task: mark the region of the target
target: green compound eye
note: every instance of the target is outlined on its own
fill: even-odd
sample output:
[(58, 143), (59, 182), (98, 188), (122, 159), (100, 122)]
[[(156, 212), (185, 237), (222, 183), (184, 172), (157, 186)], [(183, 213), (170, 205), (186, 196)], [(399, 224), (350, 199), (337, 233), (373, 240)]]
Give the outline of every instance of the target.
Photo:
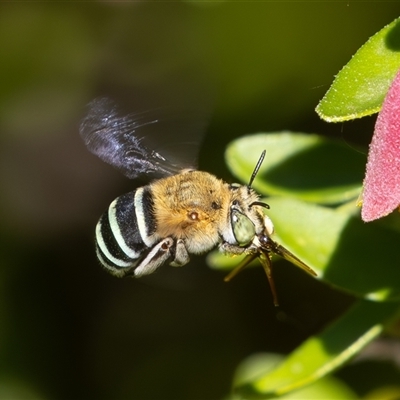
[(244, 246), (250, 243), (253, 239), (255, 235), (255, 227), (251, 220), (243, 214), (235, 210), (232, 211), (231, 220), (233, 228), (233, 231), (235, 238), (240, 246)]

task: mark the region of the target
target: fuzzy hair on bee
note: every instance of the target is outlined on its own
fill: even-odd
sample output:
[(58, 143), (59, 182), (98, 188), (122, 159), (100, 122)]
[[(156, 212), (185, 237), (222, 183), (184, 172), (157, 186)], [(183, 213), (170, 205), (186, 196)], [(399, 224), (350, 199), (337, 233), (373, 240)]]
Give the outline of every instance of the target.
[(96, 227), (96, 250), (99, 261), (106, 270), (117, 277), (139, 277), (150, 274), (166, 263), (176, 267), (186, 265), (190, 260), (190, 254), (202, 254), (218, 246), (221, 252), (233, 255), (245, 255), (244, 259), (224, 280), (229, 280), (257, 257), (266, 272), (275, 304), (279, 305), (272, 275), (271, 255), (275, 254), (288, 260), (312, 275), (316, 275), (312, 269), (285, 248), (271, 238), (274, 229), (272, 221), (263, 211), (269, 207), (251, 187), (265, 156), (264, 150), (255, 168), (248, 185), (230, 184), (209, 173), (192, 169), (183, 169), (167, 160), (164, 156), (146, 146), (138, 135), (142, 127), (157, 120), (144, 120), (134, 115), (121, 116), (116, 105), (110, 99), (100, 98), (89, 103), (89, 110), (80, 127), (80, 134), (89, 150), (104, 161), (119, 169), (123, 174), (132, 179), (143, 176), (149, 180), (148, 184), (116, 198), (101, 217)]

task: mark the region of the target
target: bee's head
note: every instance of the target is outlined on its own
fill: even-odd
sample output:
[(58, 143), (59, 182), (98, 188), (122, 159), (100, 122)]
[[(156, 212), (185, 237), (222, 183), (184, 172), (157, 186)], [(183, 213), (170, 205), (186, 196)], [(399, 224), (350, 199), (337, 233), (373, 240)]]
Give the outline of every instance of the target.
[(273, 224), (269, 217), (264, 214), (263, 209), (270, 207), (265, 203), (261, 202), (257, 193), (253, 190), (244, 185), (240, 186), (236, 186), (231, 185), (232, 190), (228, 216), (228, 224), (230, 227), (230, 239), (225, 240), (230, 243), (245, 247), (249, 246), (257, 236), (264, 234), (270, 236), (273, 232)]
[(230, 227), (230, 237), (227, 241), (232, 244), (236, 244), (242, 247), (246, 247), (253, 243), (255, 238), (261, 235), (265, 235), (270, 236), (273, 232), (273, 226), (272, 222), (263, 212), (263, 208), (269, 208), (268, 204), (259, 201), (259, 196), (251, 187), (252, 184), (260, 168), (265, 156), (265, 149), (261, 155), (252, 174), (248, 185), (232, 184), (229, 187), (231, 194), (231, 198), (228, 215), (229, 220), (228, 223)]
[(245, 254), (245, 256), (236, 268), (231, 271), (225, 278), (225, 281), (229, 281), (238, 273), (255, 259), (258, 258), (266, 273), (270, 285), (275, 306), (278, 306), (278, 300), (272, 273), (272, 268), (271, 255), (275, 254), (293, 263), (312, 275), (317, 275), (314, 271), (288, 250), (274, 241), (271, 237), (274, 230), (273, 224), (269, 217), (263, 214), (263, 208), (269, 208), (268, 204), (259, 201), (259, 196), (251, 187), (263, 160), (265, 156), (265, 151), (263, 151), (247, 186), (243, 185), (233, 184), (229, 186), (231, 197), (229, 212), (229, 225), (230, 229), (225, 230), (230, 233), (229, 238), (224, 238), (231, 246), (232, 250), (233, 254)]

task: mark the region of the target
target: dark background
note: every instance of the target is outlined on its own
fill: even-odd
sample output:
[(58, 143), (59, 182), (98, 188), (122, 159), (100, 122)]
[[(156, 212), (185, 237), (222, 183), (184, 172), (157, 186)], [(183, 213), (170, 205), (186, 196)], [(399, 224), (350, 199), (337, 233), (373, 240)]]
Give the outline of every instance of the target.
[[(232, 181), (224, 165), (224, 148), (233, 138), (250, 133), (287, 129), (335, 136), (348, 143), (367, 144), (372, 134), (374, 118), (343, 124), (328, 124), (319, 120), (314, 110), (336, 74), (367, 39), (398, 16), (399, 8), (396, 2), (174, 2), (1, 3), (0, 8), (0, 185), (0, 397), (60, 399), (218, 399), (228, 394), (235, 367), (248, 355), (262, 351), (287, 353), (349, 306), (352, 299), (318, 282), (282, 261), (276, 264), (275, 276), (282, 309), (275, 310), (262, 268), (249, 269), (226, 285), (222, 273), (210, 270), (201, 256), (180, 270), (166, 266), (152, 276), (137, 280), (112, 278), (99, 267), (93, 248), (94, 225), (113, 198), (133, 188), (133, 183), (89, 153), (79, 137), (78, 128), (88, 102), (99, 95), (112, 96), (133, 111), (169, 106), (176, 121), (183, 115), (193, 118), (194, 132), (207, 125), (199, 156), (199, 167)], [(185, 139), (198, 140), (198, 135), (187, 130)], [(160, 131), (160, 140), (166, 141), (167, 133)]]

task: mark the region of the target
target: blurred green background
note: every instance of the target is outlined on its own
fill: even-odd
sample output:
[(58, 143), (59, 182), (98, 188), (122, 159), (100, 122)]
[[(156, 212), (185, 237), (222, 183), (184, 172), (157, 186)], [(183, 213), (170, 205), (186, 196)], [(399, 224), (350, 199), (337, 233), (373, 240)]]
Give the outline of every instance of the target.
[(353, 299), (316, 281), (282, 261), (275, 273), (282, 309), (275, 310), (262, 268), (249, 269), (229, 284), (224, 283), (222, 273), (210, 270), (199, 256), (183, 269), (163, 268), (155, 275), (138, 280), (117, 280), (101, 270), (95, 257), (93, 239), (96, 220), (115, 197), (132, 189), (132, 183), (88, 152), (77, 132), (87, 103), (100, 94), (120, 99), (130, 109), (167, 105), (191, 109), (199, 121), (196, 126), (208, 123), (199, 158), (199, 167), (231, 180), (224, 164), (224, 148), (232, 139), (248, 133), (286, 129), (336, 136), (350, 145), (367, 144), (372, 136), (374, 117), (345, 124), (328, 124), (320, 121), (313, 110), (339, 70), (370, 36), (399, 16), (397, 3), (329, 2), (224, 2), (1, 3), (0, 8), (0, 185), (0, 398), (65, 399), (220, 399), (229, 392), (234, 370), (241, 360), (254, 352), (288, 352), (347, 308)]

